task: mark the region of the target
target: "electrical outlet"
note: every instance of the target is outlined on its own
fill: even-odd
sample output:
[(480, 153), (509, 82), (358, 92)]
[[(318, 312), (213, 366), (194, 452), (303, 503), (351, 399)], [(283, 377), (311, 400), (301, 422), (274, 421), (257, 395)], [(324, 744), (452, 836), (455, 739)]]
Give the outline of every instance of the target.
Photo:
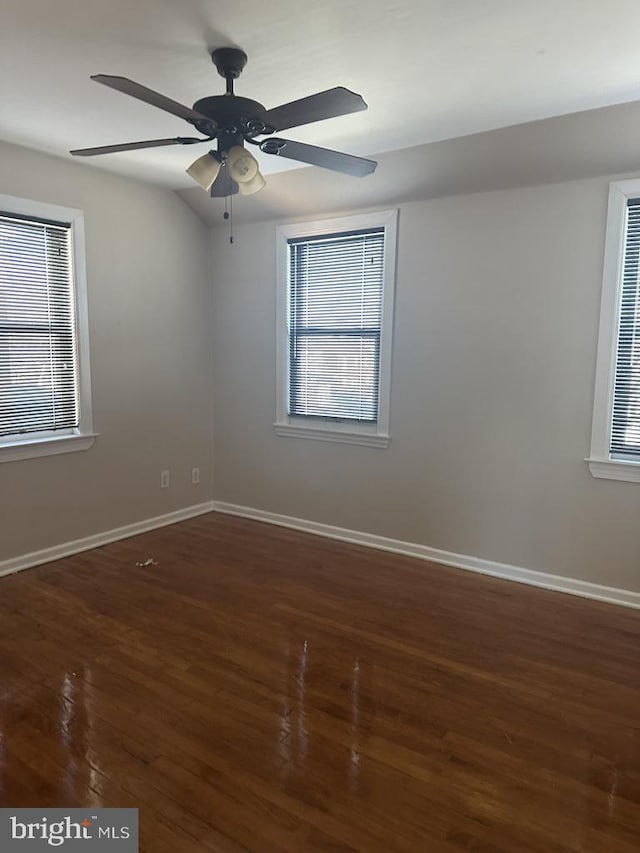
[(161, 471), (161, 475), (160, 484), (161, 488), (168, 488), (170, 484), (170, 470), (165, 470)]
[(200, 471), (199, 467), (195, 467), (193, 468), (192, 469), (191, 476), (191, 480), (192, 484), (199, 484), (200, 482)]

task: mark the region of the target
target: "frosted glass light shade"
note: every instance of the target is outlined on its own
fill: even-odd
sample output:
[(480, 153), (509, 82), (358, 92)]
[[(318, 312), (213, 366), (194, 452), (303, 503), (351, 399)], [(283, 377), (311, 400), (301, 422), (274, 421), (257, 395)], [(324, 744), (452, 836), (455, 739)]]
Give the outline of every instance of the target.
[(259, 171), (256, 172), (253, 178), (247, 181), (242, 182), (238, 182), (239, 190), (242, 195), (251, 195), (262, 189), (266, 184), (265, 179)]
[(226, 162), (228, 171), (231, 178), (239, 184), (251, 181), (258, 171), (258, 164), (255, 158), (241, 146), (233, 146), (228, 153)]
[(221, 162), (210, 152), (207, 153), (193, 162), (186, 170), (186, 171), (202, 189), (208, 192), (217, 177), (221, 167)]

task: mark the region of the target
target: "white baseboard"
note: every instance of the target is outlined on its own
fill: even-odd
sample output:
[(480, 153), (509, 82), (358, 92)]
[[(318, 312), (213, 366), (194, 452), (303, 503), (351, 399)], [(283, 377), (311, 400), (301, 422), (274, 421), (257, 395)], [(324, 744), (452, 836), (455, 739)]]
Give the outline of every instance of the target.
[(166, 526), (200, 515), (210, 512), (214, 509), (213, 502), (206, 502), (159, 516), (65, 543), (0, 562), (0, 577), (45, 563), (60, 559), (107, 544), (155, 529)]
[(633, 608), (640, 608), (640, 592), (609, 587), (589, 582), (459, 554), (426, 546), (283, 515), (214, 500), (213, 509), (218, 512), (265, 522), (352, 543), (413, 557), (534, 586)]
[(418, 544), (260, 510), (217, 501), (210, 501), (152, 518), (0, 562), (0, 577), (89, 550), (213, 511), (269, 523), (351, 543), (413, 557), (547, 589), (615, 604), (640, 609), (640, 592), (604, 586), (580, 580), (454, 553)]

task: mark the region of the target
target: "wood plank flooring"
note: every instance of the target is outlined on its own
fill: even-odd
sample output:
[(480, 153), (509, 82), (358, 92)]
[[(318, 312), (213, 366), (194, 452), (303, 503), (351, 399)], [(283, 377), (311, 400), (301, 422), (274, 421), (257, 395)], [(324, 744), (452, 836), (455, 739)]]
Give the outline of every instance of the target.
[[(123, 806), (140, 808), (141, 850), (147, 853), (192, 853), (205, 851), (407, 851), (495, 853), (638, 853), (640, 843), (640, 613), (450, 569), (245, 520), (211, 514), (0, 580), (0, 803), (4, 806)], [(134, 565), (151, 554), (158, 566)]]

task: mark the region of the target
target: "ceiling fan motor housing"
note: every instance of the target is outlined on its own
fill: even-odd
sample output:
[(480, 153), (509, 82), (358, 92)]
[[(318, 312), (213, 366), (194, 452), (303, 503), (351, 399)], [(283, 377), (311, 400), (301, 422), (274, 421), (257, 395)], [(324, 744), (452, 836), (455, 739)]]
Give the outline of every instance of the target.
[[(220, 95), (202, 98), (194, 104), (193, 109), (211, 119), (220, 131), (230, 131), (235, 130), (240, 133), (253, 133), (264, 132), (265, 125), (261, 118), (266, 112), (265, 107), (260, 103), (250, 99), (233, 95)], [(198, 130), (200, 122), (196, 121), (195, 125)]]
[(212, 128), (215, 127), (218, 137), (226, 133), (238, 133), (248, 137), (275, 131), (266, 125), (263, 119), (267, 109), (259, 102), (246, 98), (236, 96), (233, 89), (233, 80), (239, 77), (247, 61), (247, 55), (240, 49), (229, 47), (215, 49), (211, 55), (220, 75), (227, 79), (227, 91), (225, 95), (205, 97), (197, 101), (193, 107), (194, 111), (210, 119), (209, 123), (203, 119), (194, 123), (196, 128), (209, 136), (213, 136)]

